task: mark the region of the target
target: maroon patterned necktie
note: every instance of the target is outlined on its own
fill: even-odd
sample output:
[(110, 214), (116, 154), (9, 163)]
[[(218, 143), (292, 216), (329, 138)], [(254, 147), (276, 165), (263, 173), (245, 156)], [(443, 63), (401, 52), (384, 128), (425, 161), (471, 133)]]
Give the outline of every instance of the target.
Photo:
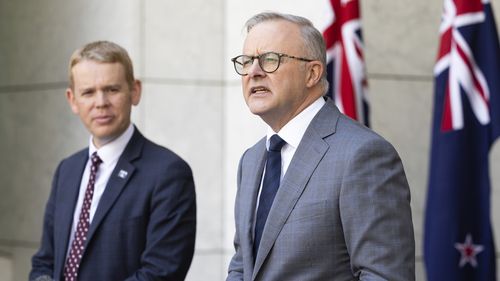
[(91, 157), (91, 166), (90, 175), (79, 217), (79, 219), (75, 233), (74, 239), (71, 245), (71, 249), (67, 258), (64, 271), (64, 281), (76, 281), (77, 279), (79, 265), (81, 260), (90, 224), (90, 208), (93, 196), (97, 170), (102, 161), (97, 154), (97, 152), (94, 152)]

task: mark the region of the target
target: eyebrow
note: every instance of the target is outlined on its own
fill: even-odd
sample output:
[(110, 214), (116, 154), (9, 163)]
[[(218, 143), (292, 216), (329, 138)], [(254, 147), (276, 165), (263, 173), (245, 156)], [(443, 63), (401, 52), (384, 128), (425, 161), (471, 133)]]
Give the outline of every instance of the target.
[[(110, 84), (112, 85), (107, 85), (103, 87), (103, 88), (104, 91), (108, 91), (112, 89), (121, 89), (122, 87), (122, 85), (118, 84)], [(96, 90), (96, 88), (94, 87), (89, 87), (85, 88), (81, 88), (77, 90), (81, 93), (88, 92), (92, 92)]]
[(77, 91), (79, 93), (91, 92), (95, 91), (95, 87), (86, 87), (84, 88), (78, 88)]
[(108, 85), (104, 86), (103, 90), (106, 91), (110, 90), (111, 89), (121, 89), (122, 87), (122, 85), (118, 84), (111, 84), (113, 85)]

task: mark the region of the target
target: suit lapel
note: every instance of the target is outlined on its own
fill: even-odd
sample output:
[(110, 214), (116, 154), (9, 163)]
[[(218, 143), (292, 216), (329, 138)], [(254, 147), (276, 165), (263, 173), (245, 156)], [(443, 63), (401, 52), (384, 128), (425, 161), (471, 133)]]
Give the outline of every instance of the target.
[(59, 195), (56, 199), (56, 202), (65, 202), (59, 205), (55, 217), (59, 218), (54, 221), (55, 235), (55, 241), (58, 245), (56, 249), (55, 257), (57, 257), (55, 264), (55, 270), (60, 272), (55, 272), (55, 276), (60, 276), (65, 263), (66, 253), (72, 228), (74, 211), (79, 192), (82, 177), (88, 158), (88, 149), (85, 149), (76, 155), (76, 159), (72, 160), (73, 163), (68, 163), (69, 170), (65, 173), (60, 175), (61, 179), (59, 186)]
[(306, 187), (308, 182), (314, 171), (330, 147), (323, 139), (335, 132), (335, 127), (340, 113), (329, 99), (327, 102), (314, 118), (305, 133), (296, 151), (285, 175), (281, 183), (270, 211), (264, 229), (255, 263), (252, 280), (256, 278), (257, 274), (269, 253), (287, 219)]
[(135, 127), (134, 133), (128, 144), (118, 161), (118, 162), (109, 179), (104, 192), (100, 200), (88, 233), (88, 242), (89, 244), (96, 231), (103, 220), (133, 175), (136, 169), (131, 163), (134, 160), (140, 156), (145, 139)]

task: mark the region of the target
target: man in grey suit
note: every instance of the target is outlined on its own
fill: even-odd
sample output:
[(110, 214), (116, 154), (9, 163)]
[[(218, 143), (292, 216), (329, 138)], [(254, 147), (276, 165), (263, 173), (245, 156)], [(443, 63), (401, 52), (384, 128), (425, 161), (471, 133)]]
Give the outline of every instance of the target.
[(235, 205), (236, 231), (234, 241), (235, 253), (230, 263), (227, 280), (301, 280), (373, 280), (410, 281), (415, 279), (414, 266), (414, 237), (410, 206), (410, 193), (401, 160), (393, 147), (384, 139), (369, 129), (341, 114), (332, 101), (324, 96), (327, 90), (325, 45), (321, 34), (306, 18), (276, 13), (260, 13), (246, 22), (247, 34), (242, 55), (232, 59), (236, 72), (242, 76), (243, 95), (251, 112), (261, 117), (269, 126), (267, 136), (245, 152), (240, 161), (237, 180), (238, 186)]

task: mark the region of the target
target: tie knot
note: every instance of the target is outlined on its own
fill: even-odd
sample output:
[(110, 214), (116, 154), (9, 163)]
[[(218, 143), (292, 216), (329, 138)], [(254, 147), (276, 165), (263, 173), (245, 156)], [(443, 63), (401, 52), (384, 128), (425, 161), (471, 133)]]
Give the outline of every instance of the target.
[(275, 152), (281, 151), (281, 149), (286, 143), (283, 139), (276, 134), (274, 134), (270, 139), (269, 151), (277, 151)]
[(102, 161), (100, 157), (98, 156), (97, 151), (95, 152), (91, 155), (91, 159), (92, 165), (96, 166), (100, 164), (101, 162), (102, 164)]

